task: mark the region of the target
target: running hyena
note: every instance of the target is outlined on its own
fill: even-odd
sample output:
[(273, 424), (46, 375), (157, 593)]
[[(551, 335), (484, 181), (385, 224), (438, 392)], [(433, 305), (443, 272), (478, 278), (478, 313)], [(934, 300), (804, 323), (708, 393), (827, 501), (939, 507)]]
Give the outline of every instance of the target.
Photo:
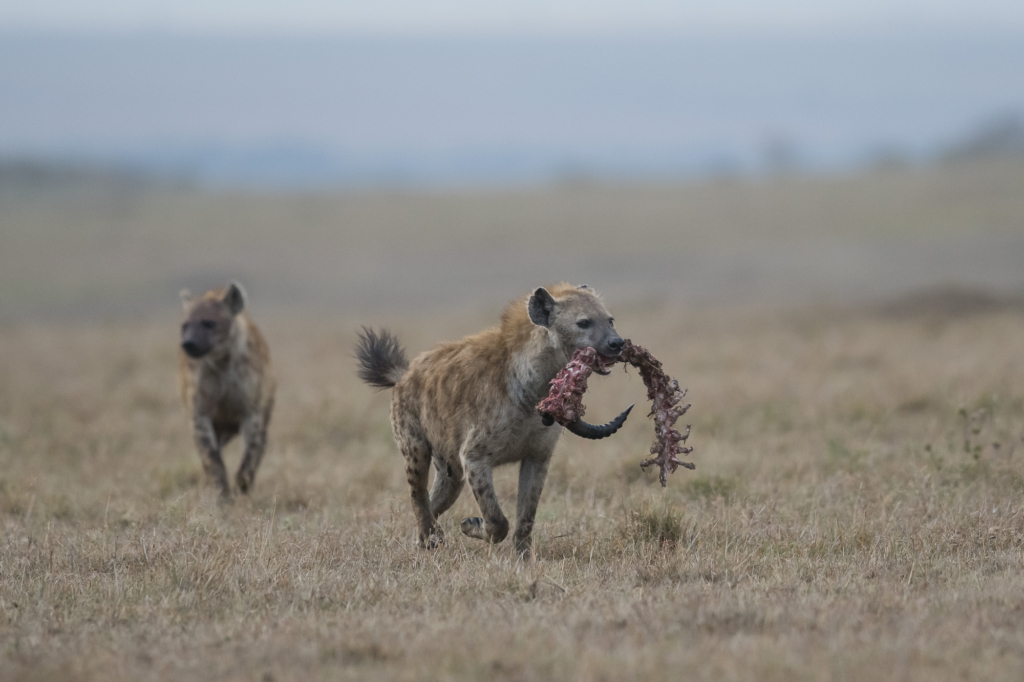
[(239, 283), (232, 282), (227, 288), (212, 290), (195, 299), (185, 290), (181, 294), (186, 316), (181, 329), (179, 377), (183, 401), (191, 419), (195, 442), (205, 470), (217, 485), (223, 498), (230, 497), (230, 488), (221, 450), (240, 431), (245, 441), (243, 460), (236, 476), (237, 487), (244, 493), (250, 491), (266, 446), (266, 435), (274, 400), (275, 382), (271, 371), (268, 347), (261, 333), (245, 312), (246, 296)]
[[(609, 358), (620, 354), (624, 342), (614, 329), (613, 320), (598, 295), (588, 288), (562, 284), (548, 289), (542, 288), (508, 305), (502, 316), (501, 325), (423, 353), (409, 363), (396, 339), (385, 330), (378, 334), (364, 328), (357, 349), (361, 378), (372, 386), (393, 388), (391, 418), (395, 439), (406, 460), (406, 470), (421, 543), (431, 547), (443, 537), (436, 519), (454, 504), (467, 479), (484, 518), (466, 518), (460, 527), (466, 535), (499, 544), (508, 534), (509, 524), (499, 505), (492, 483), (492, 467), (520, 461), (516, 527), (514, 537), (515, 550), (526, 558), (530, 554), (532, 528), (547, 469), (561, 426), (545, 426), (535, 406), (547, 394), (550, 381), (578, 348), (592, 347)], [(429, 496), (427, 486), (431, 462), (437, 472)]]

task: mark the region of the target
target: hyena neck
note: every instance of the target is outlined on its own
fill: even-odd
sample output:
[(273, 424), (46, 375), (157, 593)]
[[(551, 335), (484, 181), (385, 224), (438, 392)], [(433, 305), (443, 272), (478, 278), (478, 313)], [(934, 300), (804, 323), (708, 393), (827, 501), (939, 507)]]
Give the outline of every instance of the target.
[(548, 393), (550, 382), (561, 368), (568, 362), (569, 356), (561, 347), (554, 333), (545, 328), (537, 327), (520, 347), (512, 350), (510, 360), (509, 382), (510, 396), (520, 407), (531, 410)]

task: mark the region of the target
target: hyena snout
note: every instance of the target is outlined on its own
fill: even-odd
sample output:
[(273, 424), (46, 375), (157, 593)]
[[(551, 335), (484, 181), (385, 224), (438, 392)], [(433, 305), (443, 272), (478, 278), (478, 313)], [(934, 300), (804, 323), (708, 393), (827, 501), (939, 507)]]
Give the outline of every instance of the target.
[(619, 355), (623, 349), (625, 341), (616, 334), (614, 334), (606, 338), (602, 348), (596, 349), (602, 354), (609, 357), (614, 357)]
[(233, 323), (233, 317), (224, 311), (208, 309), (215, 306), (201, 306), (206, 309), (200, 309), (184, 322), (181, 329), (181, 348), (190, 358), (197, 359), (203, 357), (218, 347), (222, 346), (228, 341)]
[(210, 348), (207, 344), (203, 344), (196, 340), (187, 338), (182, 341), (181, 346), (184, 352), (190, 357), (198, 359), (205, 355), (209, 352)]

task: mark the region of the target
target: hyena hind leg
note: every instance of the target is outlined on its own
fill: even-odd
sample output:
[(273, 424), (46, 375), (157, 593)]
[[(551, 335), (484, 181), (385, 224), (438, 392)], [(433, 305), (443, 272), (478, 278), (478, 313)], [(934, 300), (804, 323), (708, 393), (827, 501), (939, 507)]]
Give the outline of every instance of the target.
[(429, 467), (432, 458), (429, 444), (424, 438), (403, 436), (399, 445), (406, 461), (406, 472), (410, 490), (412, 504), (418, 527), (420, 546), (432, 549), (443, 541), (443, 533), (432, 512), (428, 490)]
[(495, 544), (502, 542), (508, 534), (509, 524), (501, 509), (493, 486), (492, 471), (490, 465), (479, 462), (467, 462), (467, 475), (469, 484), (480, 509), (483, 515), (483, 519), (473, 517), (464, 519), (461, 524), (461, 530), (465, 535)]
[(465, 483), (465, 477), (461, 464), (456, 460), (453, 465), (436, 455), (432, 458), (435, 469), (435, 476), (430, 496), (430, 510), (436, 520), (453, 505), (460, 495)]

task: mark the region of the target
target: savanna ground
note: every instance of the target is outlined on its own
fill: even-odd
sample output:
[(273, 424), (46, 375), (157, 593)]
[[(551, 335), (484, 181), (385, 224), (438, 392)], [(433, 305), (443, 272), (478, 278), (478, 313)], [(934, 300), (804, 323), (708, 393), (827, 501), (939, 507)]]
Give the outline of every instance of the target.
[[(959, 256), (976, 259), (974, 283), (1023, 285), (1004, 252), (1024, 238), (1024, 173), (1003, 166), (854, 178), (675, 188), (564, 189), (504, 195), (289, 197), (174, 195), (24, 199), (3, 205), (6, 272), (0, 348), (0, 679), (97, 679), (879, 680), (1020, 679), (1024, 674), (1024, 316), (1017, 298), (936, 291), (930, 296), (904, 298), (907, 273), (933, 272), (926, 284), (946, 284)], [(536, 562), (518, 563), (507, 542), (492, 548), (459, 535), (457, 521), (476, 512), (468, 491), (442, 520), (449, 541), (438, 551), (417, 550), (402, 463), (389, 434), (388, 398), (355, 382), (350, 351), (357, 324), (389, 322), (413, 353), (495, 322), (502, 301), (559, 276), (549, 253), (515, 279), (505, 230), (509, 214), (523, 218), (527, 237), (549, 233), (556, 244), (585, 243), (570, 275), (604, 290), (622, 333), (650, 349), (689, 390), (697, 471), (676, 471), (665, 490), (638, 468), (653, 435), (639, 408), (616, 437), (592, 443), (564, 435), (555, 455), (535, 529)], [(176, 392), (175, 283), (209, 272), (212, 285), (235, 274), (237, 250), (290, 267), (254, 279), (251, 309), (270, 341), (280, 385), (269, 450), (252, 495), (221, 506), (203, 481)], [(752, 287), (772, 290), (775, 302), (745, 303), (729, 269), (705, 267), (734, 296), (700, 301), (653, 295), (669, 275), (643, 271), (645, 256), (666, 264), (692, 246), (727, 263), (733, 247), (761, 273), (798, 245), (788, 279), (755, 278)], [(423, 285), (398, 302), (364, 288), (366, 313), (355, 315), (271, 291), (323, 291), (357, 276), (330, 270), (332, 242), (338, 260)], [(430, 261), (413, 269), (412, 246), (387, 247), (418, 215), (436, 228), (418, 248), (480, 257), (465, 267), (478, 274), (478, 298), (453, 289)], [(635, 372), (592, 380), (587, 416), (604, 420), (644, 395)], [(647, 245), (604, 231), (574, 223), (588, 196), (637, 221), (636, 234), (662, 229)], [(798, 282), (825, 289), (843, 278), (890, 300), (819, 303), (783, 295)], [(857, 254), (890, 252), (906, 252), (900, 271), (854, 273)], [(505, 512), (514, 513), (516, 471), (509, 467), (495, 477)], [(126, 313), (85, 306), (107, 293)], [(746, 248), (735, 211), (753, 223)], [(238, 443), (228, 448), (229, 467), (239, 463)], [(259, 252), (253, 236), (279, 240)], [(829, 266), (802, 263), (820, 251)]]

